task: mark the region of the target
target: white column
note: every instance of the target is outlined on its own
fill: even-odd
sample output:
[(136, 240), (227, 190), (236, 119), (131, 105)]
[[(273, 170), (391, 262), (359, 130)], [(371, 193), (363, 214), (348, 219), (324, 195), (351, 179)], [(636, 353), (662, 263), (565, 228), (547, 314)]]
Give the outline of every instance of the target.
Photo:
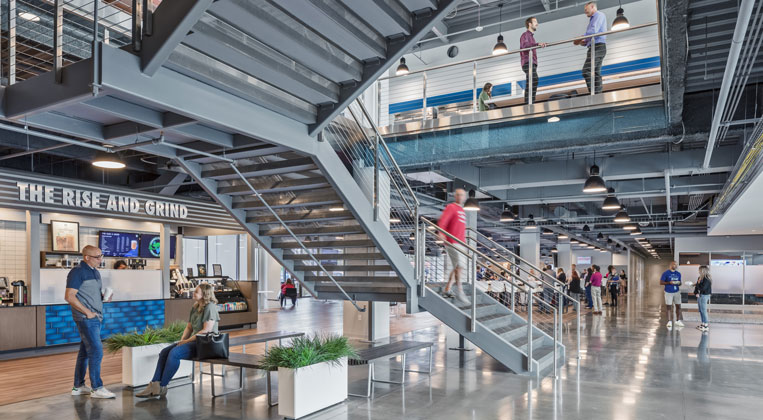
[(161, 225), (160, 232), (160, 265), (162, 284), (162, 296), (165, 300), (170, 298), (170, 235), (171, 229), (169, 224), (165, 223)]
[(540, 266), (540, 231), (538, 228), (531, 230), (524, 228), (520, 233), (520, 257), (537, 267)]
[(564, 269), (565, 273), (571, 276), (571, 266), (573, 263), (571, 250), (571, 246), (570, 242), (562, 243), (561, 242), (557, 244), (557, 249), (558, 251), (557, 256), (558, 266)]
[[(40, 258), (40, 212), (26, 211), (26, 239), (28, 255), (27, 262), (27, 274), (28, 280), (27, 285), (28, 289), (27, 292), (29, 296), (29, 304), (34, 305), (40, 304), (40, 267), (41, 263)], [(9, 279), (9, 281), (16, 279)]]

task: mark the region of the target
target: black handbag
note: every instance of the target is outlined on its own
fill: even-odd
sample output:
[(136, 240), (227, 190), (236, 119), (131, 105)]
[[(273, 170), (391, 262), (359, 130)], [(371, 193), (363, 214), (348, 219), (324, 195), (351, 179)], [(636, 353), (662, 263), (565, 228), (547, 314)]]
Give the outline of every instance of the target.
[(227, 333), (209, 333), (211, 334), (196, 335), (196, 350), (198, 359), (218, 359), (220, 358), (227, 359), (229, 355), (229, 337)]

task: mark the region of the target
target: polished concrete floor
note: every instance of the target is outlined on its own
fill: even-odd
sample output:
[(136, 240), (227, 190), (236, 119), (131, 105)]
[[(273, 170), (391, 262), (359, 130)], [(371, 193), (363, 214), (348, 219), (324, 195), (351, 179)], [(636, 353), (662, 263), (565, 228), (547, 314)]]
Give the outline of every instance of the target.
[[(415, 373), (406, 374), (406, 386), (375, 384), (372, 399), (354, 398), (308, 418), (315, 419), (631, 419), (763, 419), (763, 325), (711, 324), (711, 332), (702, 335), (691, 322), (681, 330), (667, 331), (659, 304), (660, 292), (651, 295), (631, 297), (616, 310), (607, 307), (603, 316), (583, 315), (582, 347), (579, 360), (572, 342), (568, 344), (570, 357), (556, 380), (551, 376), (537, 380), (512, 374), (479, 350), (463, 353), (448, 349), (451, 334), (442, 326), (430, 327), (397, 337), (436, 341), (435, 366), (432, 376)], [(267, 408), (263, 378), (250, 371), (243, 395), (237, 393), (211, 400), (208, 378), (202, 385), (173, 387), (165, 400), (140, 401), (119, 386), (109, 386), (118, 396), (116, 400), (97, 400), (65, 394), (3, 406), (2, 419), (164, 419), (239, 418), (278, 419), (277, 408)], [(365, 368), (357, 367), (350, 370), (352, 391), (363, 392)], [(426, 351), (408, 358), (414, 365), (426, 363)], [(237, 382), (234, 372), (230, 372), (224, 382), (232, 387)], [(400, 374), (382, 365), (379, 376)], [(296, 310), (311, 311), (311, 305), (304, 305)]]

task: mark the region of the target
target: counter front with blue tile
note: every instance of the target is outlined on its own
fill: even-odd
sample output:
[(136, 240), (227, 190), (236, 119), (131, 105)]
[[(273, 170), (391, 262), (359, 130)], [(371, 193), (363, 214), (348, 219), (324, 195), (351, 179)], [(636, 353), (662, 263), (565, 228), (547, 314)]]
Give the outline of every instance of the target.
[[(164, 326), (165, 310), (165, 300), (146, 300), (142, 301), (109, 302), (104, 304), (104, 319), (101, 334), (103, 340), (114, 334), (144, 329), (148, 326), (159, 327)], [(54, 345), (75, 343), (80, 341), (79, 333), (73, 321), (69, 305), (53, 305), (45, 307), (45, 341), (46, 345)]]

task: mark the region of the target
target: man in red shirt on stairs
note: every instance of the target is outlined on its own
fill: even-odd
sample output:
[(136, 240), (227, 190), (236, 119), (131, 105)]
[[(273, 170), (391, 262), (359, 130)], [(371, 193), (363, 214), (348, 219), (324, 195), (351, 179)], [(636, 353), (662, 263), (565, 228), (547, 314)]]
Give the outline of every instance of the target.
[[(466, 251), (463, 245), (446, 235), (441, 233), (438, 235), (440, 240), (447, 241), (446, 248), (447, 253), (452, 263), (453, 268), (448, 277), (448, 281), (442, 292), (444, 297), (451, 298), (455, 297), (460, 301), (464, 303), (468, 303), (461, 285), (461, 275), (466, 266)], [(454, 191), (454, 202), (450, 203), (444, 210), (438, 223), (439, 227), (447, 232), (454, 237), (465, 242), (466, 220), (465, 212), (463, 206), (466, 200), (466, 190), (459, 188)], [(457, 294), (454, 296), (450, 290), (454, 281), (457, 287)]]

